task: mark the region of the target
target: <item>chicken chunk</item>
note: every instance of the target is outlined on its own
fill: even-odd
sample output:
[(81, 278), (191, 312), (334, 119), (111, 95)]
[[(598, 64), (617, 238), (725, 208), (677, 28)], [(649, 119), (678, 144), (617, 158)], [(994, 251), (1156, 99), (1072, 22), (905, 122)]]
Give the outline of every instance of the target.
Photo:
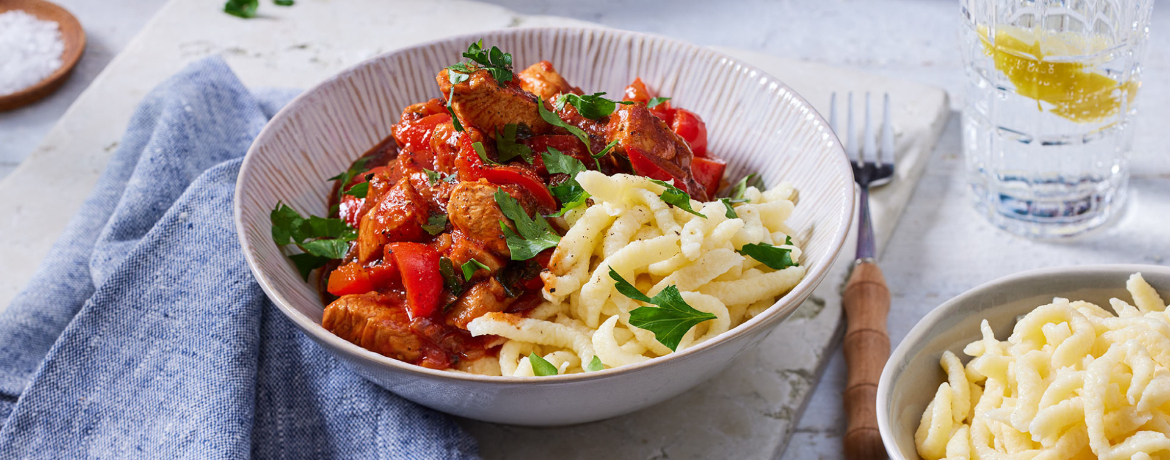
[[(494, 198), (497, 186), (483, 179), (476, 182), (462, 182), (452, 191), (447, 207), (448, 218), (452, 225), (469, 238), (483, 244), (487, 249), (506, 258), (511, 256), (500, 226), (500, 221), (509, 222), (500, 209)], [(515, 198), (518, 193), (505, 187), (506, 191)], [(518, 200), (522, 203), (528, 200)]]
[(690, 167), (693, 155), (687, 142), (676, 134), (664, 121), (651, 113), (644, 105), (620, 105), (610, 117), (606, 129), (608, 142), (618, 141), (618, 148), (628, 155), (639, 154), (646, 158), (671, 176), (682, 179), (691, 197), (700, 201), (707, 201), (707, 191), (692, 176)]
[[(472, 74), (468, 80), (455, 85), (451, 104), (452, 110), (463, 125), (476, 127), (493, 137), (497, 131), (502, 131), (506, 124), (523, 124), (529, 127), (534, 134), (541, 134), (552, 132), (554, 127), (540, 118), (537, 108), (537, 99), (513, 83), (501, 85), (485, 70), (479, 70)], [(443, 69), (436, 78), (443, 96), (452, 95), (452, 86), (448, 78), (449, 69)]]
[(506, 310), (516, 299), (508, 297), (503, 286), (494, 278), (488, 278), (473, 285), (453, 306), (446, 318), (446, 323), (450, 326), (466, 329), (469, 322), (489, 312), (501, 312)]
[(358, 251), (358, 259), (362, 264), (372, 262), (380, 255), (386, 243), (400, 241), (417, 241), (426, 235), (422, 225), (426, 224), (429, 216), (425, 201), (415, 190), (408, 177), (402, 177), (394, 187), (380, 197), (377, 202), (361, 219), (359, 226)]
[(522, 89), (546, 100), (551, 100), (554, 96), (564, 93), (577, 93), (581, 91), (573, 87), (557, 72), (549, 61), (541, 61), (516, 74), (517, 79)]
[(416, 362), (422, 355), (422, 342), (411, 330), (409, 317), (404, 307), (404, 299), (377, 293), (367, 293), (358, 295), (346, 295), (330, 303), (325, 309), (322, 320), (322, 326), (338, 336), (357, 345), (380, 354), (407, 362)]

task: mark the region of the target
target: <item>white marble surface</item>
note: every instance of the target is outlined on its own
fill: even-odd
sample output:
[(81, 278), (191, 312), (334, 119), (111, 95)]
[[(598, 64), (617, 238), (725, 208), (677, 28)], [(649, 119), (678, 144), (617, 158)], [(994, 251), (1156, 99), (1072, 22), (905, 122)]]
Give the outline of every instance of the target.
[[(1012, 237), (989, 226), (970, 209), (963, 181), (956, 124), (949, 126), (881, 260), (895, 300), (889, 326), (895, 345), (922, 315), (941, 302), (985, 281), (1022, 270), (1055, 265), (1115, 262), (1168, 264), (1170, 239), (1166, 239), (1170, 199), (1170, 132), (1160, 128), (1170, 117), (1170, 12), (1156, 7), (1148, 53), (1135, 148), (1131, 200), (1122, 217), (1109, 228), (1077, 240), (1057, 243), (1038, 242)], [(780, 1), (746, 0), (715, 3), (659, 0), (632, 2), (613, 0), (590, 2), (509, 0), (499, 3), (522, 13), (563, 15), (617, 27), (679, 37), (697, 43), (757, 50), (784, 57), (823, 62), (942, 86), (952, 91), (952, 105), (956, 106), (963, 80), (957, 48), (957, 2), (950, 0), (885, 0), (868, 2), (801, 0)], [(843, 364), (838, 352), (815, 392), (784, 458), (841, 458), (840, 435), (844, 428), (840, 396), (844, 383)], [(122, 9), (157, 4), (142, 0), (91, 2), (96, 10), (108, 6), (110, 12), (86, 23), (87, 27), (133, 27), (133, 21), (121, 22)], [(2, 162), (19, 161), (28, 151), (4, 150), (18, 143), (37, 144), (25, 133), (0, 140), (0, 174), (4, 171)], [(11, 125), (0, 125), (0, 137), (11, 134)]]

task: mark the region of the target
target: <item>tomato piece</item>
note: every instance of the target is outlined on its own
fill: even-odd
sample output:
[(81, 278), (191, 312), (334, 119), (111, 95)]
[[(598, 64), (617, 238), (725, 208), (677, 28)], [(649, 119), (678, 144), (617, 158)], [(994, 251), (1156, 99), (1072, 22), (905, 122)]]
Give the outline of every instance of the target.
[(720, 159), (712, 158), (692, 157), (691, 169), (694, 179), (706, 189), (708, 196), (714, 197), (719, 187), (727, 163)]
[(669, 183), (673, 181), (673, 185), (685, 192), (689, 193), (685, 181), (674, 177), (647, 158), (646, 156), (636, 149), (631, 148), (627, 148), (626, 152), (629, 158), (635, 173), (649, 178), (663, 181)]
[(443, 289), (443, 280), (440, 270), (440, 255), (427, 245), (419, 243), (401, 242), (388, 244), (386, 248), (388, 255), (392, 255), (401, 275), (401, 280), (407, 295), (409, 311), (412, 318), (429, 317), (435, 312), (440, 301)]
[(687, 141), (696, 157), (707, 157), (707, 130), (703, 121), (694, 113), (684, 109), (675, 109), (673, 118), (670, 122), (673, 131)]
[(358, 263), (354, 262), (340, 266), (330, 274), (327, 287), (327, 291), (333, 295), (340, 296), (351, 294), (362, 294), (373, 290), (373, 286), (365, 270)]
[(624, 94), (623, 101), (631, 101), (646, 104), (653, 96), (647, 89), (645, 85), (639, 77), (624, 89)]
[(486, 166), (475, 152), (469, 137), (465, 137), (461, 141), (461, 147), (460, 154), (456, 161), (461, 181), (474, 181), (482, 178), (498, 185), (506, 185), (511, 184), (518, 185), (537, 201), (538, 205), (550, 210), (559, 209), (556, 201), (540, 179), (534, 173), (519, 167), (503, 165), (495, 166)]
[[(655, 97), (655, 93), (648, 90), (640, 78), (636, 78), (624, 91), (623, 101), (631, 101), (647, 105)], [(669, 124), (672, 120), (674, 111), (671, 106), (668, 100), (660, 103), (649, 109), (654, 115), (665, 121)]]

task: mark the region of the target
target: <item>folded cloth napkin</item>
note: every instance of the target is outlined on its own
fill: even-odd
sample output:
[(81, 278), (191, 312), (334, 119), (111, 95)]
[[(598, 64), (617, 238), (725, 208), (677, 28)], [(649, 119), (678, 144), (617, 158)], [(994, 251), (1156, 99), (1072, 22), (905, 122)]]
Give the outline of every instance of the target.
[(196, 62), (158, 87), (140, 104), (119, 147), (91, 197), (80, 209), (29, 284), (0, 317), (0, 458), (188, 458), (192, 459), (285, 458), (476, 458), (476, 443), (447, 417), (404, 400), (358, 377), (296, 330), (268, 300), (247, 269), (234, 226), (232, 206), (237, 175), (246, 150), (267, 121), (296, 91), (248, 91), (218, 57)]

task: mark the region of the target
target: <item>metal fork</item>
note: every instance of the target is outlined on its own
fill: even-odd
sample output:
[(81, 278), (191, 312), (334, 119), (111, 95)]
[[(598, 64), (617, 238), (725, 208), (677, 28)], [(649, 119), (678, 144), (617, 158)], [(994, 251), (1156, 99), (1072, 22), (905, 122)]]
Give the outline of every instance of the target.
[(848, 377), (844, 396), (848, 422), (844, 443), (846, 458), (851, 460), (887, 458), (878, 427), (876, 415), (876, 398), (878, 382), (890, 352), (890, 343), (887, 331), (887, 321), (890, 305), (890, 294), (882, 273), (875, 262), (875, 243), (868, 201), (869, 188), (886, 184), (892, 180), (894, 172), (894, 148), (888, 93), (883, 96), (883, 117), (881, 131), (881, 150), (877, 149), (877, 142), (870, 107), (870, 93), (865, 93), (864, 148), (858, 149), (854, 126), (853, 93), (848, 94), (847, 136), (841, 138), (837, 123), (836, 92), (831, 97), (830, 125), (845, 146), (859, 190), (859, 214), (856, 258), (853, 269), (842, 296), (847, 322), (847, 329), (844, 341), (844, 353), (848, 370)]

